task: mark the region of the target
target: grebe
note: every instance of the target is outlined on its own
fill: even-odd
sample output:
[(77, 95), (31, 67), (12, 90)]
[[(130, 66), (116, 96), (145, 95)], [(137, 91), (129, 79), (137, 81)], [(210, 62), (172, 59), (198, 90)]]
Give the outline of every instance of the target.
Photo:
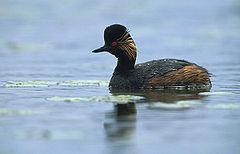
[(193, 88), (210, 90), (211, 86), (210, 75), (206, 69), (195, 64), (184, 60), (172, 59), (167, 59), (153, 60), (148, 62), (142, 63), (135, 65), (136, 58), (137, 54), (137, 50), (136, 45), (129, 32), (125, 26), (118, 24), (114, 24), (107, 27), (104, 32), (104, 39), (105, 43), (104, 46), (92, 51), (94, 53), (102, 52), (105, 51), (110, 53), (118, 59), (117, 64), (111, 79), (109, 85), (110, 90), (129, 89), (156, 89), (160, 88), (163, 89), (167, 88), (176, 87)]

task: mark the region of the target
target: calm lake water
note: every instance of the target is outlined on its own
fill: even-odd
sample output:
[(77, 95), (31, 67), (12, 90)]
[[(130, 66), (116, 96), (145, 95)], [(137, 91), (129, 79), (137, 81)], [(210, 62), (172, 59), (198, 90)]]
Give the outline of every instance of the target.
[[(161, 153), (179, 153), (210, 154), (214, 153), (239, 154), (240, 150), (240, 29), (240, 2), (236, 0), (190, 0), (185, 2), (177, 0), (163, 1), (156, 0), (150, 1), (116, 1), (104, 0), (100, 1), (74, 0), (33, 1), (29, 0), (0, 0), (0, 147), (0, 154), (50, 153), (54, 154), (75, 153), (111, 153), (120, 154)], [(103, 44), (103, 28), (113, 23), (120, 23), (125, 25), (130, 29), (138, 47), (138, 63), (154, 59), (169, 58), (175, 58), (189, 60), (207, 68), (212, 74), (211, 78), (213, 86), (210, 92), (197, 93), (193, 92), (152, 91), (129, 93), (110, 93), (107, 85), (116, 64), (114, 57), (105, 53), (93, 55), (90, 51)]]

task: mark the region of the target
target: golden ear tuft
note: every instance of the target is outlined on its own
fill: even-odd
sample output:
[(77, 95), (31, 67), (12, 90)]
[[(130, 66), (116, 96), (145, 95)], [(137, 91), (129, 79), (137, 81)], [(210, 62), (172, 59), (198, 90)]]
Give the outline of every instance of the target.
[(117, 38), (118, 45), (119, 43), (119, 48), (120, 48), (124, 51), (125, 51), (127, 55), (130, 60), (134, 60), (136, 59), (136, 55), (137, 49), (135, 44), (134, 41), (129, 33), (128, 29), (118, 40)]

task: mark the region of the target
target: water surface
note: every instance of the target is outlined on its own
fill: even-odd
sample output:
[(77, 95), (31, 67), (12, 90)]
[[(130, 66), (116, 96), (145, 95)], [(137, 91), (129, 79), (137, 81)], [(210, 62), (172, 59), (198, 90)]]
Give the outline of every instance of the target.
[[(239, 153), (240, 137), (240, 70), (240, 3), (236, 0), (204, 0), (200, 1), (192, 0), (185, 2), (175, 0), (165, 1), (93, 1), (60, 1), (0, 0), (0, 7), (0, 126), (0, 153), (6, 154), (45, 153), (182, 153)], [(185, 59), (196, 63), (208, 69), (212, 74), (211, 78), (213, 86), (210, 92), (199, 93), (195, 92), (152, 91), (110, 93), (107, 86), (109, 80), (116, 63), (114, 57), (105, 53), (92, 55), (91, 50), (103, 44), (102, 32), (105, 27), (113, 23), (122, 23), (130, 29), (138, 47), (138, 63), (154, 59), (167, 58)]]

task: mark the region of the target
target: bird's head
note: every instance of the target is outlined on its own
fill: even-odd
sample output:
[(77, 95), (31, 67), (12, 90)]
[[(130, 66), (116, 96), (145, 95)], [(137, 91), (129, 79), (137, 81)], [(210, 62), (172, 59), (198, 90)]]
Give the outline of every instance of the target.
[(137, 60), (136, 59), (137, 53), (137, 49), (135, 44), (129, 32), (125, 26), (118, 24), (114, 24), (109, 26), (104, 30), (104, 39), (105, 43), (104, 46), (101, 47), (92, 51), (94, 53), (102, 52), (104, 51), (108, 52), (112, 54), (118, 58), (128, 58), (128, 60), (133, 61)]

